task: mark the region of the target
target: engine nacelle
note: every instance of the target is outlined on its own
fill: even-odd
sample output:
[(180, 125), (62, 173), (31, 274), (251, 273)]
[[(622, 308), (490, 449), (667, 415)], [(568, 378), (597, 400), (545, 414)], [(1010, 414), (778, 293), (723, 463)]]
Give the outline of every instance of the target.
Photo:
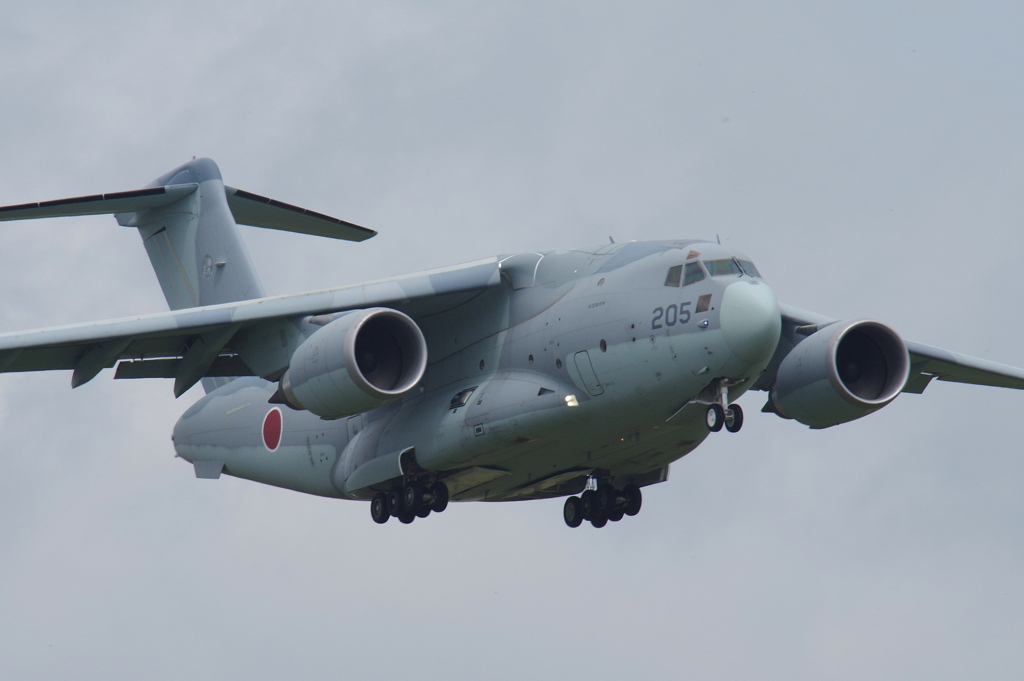
[(901, 392), (908, 378), (910, 367), (908, 351), (902, 339), (889, 327), (871, 320), (855, 320), (832, 324), (817, 331), (795, 346), (780, 364), (771, 396), (773, 406), (782, 417), (794, 419), (813, 428), (823, 428), (858, 419), (887, 405)]
[(295, 351), (288, 369), (280, 380), (280, 387), (287, 404), (296, 409), (305, 409), (322, 417), (335, 418), (363, 412), (394, 401), (408, 392), (422, 379), (427, 363), (427, 346), (422, 332), (411, 318), (396, 310), (385, 308), (372, 308), (352, 312), (330, 322), (307, 338)]

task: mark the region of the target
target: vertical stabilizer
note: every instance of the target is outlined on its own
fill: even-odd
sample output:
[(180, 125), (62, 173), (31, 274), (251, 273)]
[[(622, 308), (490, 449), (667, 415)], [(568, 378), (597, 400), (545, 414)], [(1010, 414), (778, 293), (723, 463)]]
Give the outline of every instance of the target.
[(156, 179), (149, 187), (198, 184), (195, 191), (167, 205), (116, 215), (119, 224), (138, 228), (153, 267), (169, 306), (172, 310), (264, 297), (264, 292), (228, 204), (220, 171), (214, 161), (204, 158), (192, 160)]

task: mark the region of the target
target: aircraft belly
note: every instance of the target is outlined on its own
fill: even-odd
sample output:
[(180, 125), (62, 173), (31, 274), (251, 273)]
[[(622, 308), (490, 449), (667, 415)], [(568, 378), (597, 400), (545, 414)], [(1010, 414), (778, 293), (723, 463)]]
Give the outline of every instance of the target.
[(320, 496), (337, 497), (341, 496), (331, 483), (330, 469), (336, 459), (336, 448), (332, 445), (280, 446), (276, 451), (270, 452), (263, 446), (251, 446), (227, 447), (211, 445), (183, 445), (178, 448), (179, 455), (188, 461), (216, 461), (224, 463), (224, 473), (237, 477)]

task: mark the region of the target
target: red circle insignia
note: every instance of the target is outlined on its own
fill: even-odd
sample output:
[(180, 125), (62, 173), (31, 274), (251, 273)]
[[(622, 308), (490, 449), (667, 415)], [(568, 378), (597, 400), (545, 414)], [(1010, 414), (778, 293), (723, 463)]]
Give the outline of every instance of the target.
[(266, 415), (263, 421), (262, 428), (263, 441), (268, 450), (275, 451), (280, 444), (283, 430), (283, 424), (282, 413), (279, 408), (273, 407)]

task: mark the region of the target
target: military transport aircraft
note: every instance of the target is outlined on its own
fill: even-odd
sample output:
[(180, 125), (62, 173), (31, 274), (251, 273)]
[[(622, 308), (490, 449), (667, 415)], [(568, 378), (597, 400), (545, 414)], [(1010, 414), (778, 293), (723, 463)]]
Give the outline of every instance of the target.
[(932, 379), (1024, 389), (1024, 370), (911, 342), (877, 321), (831, 319), (780, 304), (750, 258), (712, 241), (629, 242), (563, 251), (518, 253), (359, 285), (266, 298), (236, 223), (353, 241), (374, 237), (370, 229), (224, 185), (215, 162), (198, 158), (164, 175), (143, 189), (0, 208), (0, 221), (114, 213), (119, 224), (138, 229), (169, 306), (168, 313), (0, 335), (0, 372), (70, 369), (74, 388), (116, 365), (115, 378), (172, 378), (177, 397), (201, 380), (207, 394), (184, 413), (173, 430), (174, 449), (203, 479), (229, 475), (327, 497), (369, 500), (373, 521), (410, 523), (457, 501), (506, 501), (564, 497), (563, 519), (572, 528), (587, 520), (596, 528), (640, 511), (643, 487), (667, 480), (670, 463), (693, 451), (711, 433), (740, 431), (745, 415), (734, 399), (750, 389), (768, 393), (763, 411), (819, 429), (855, 420), (886, 406), (902, 392), (922, 393)]

